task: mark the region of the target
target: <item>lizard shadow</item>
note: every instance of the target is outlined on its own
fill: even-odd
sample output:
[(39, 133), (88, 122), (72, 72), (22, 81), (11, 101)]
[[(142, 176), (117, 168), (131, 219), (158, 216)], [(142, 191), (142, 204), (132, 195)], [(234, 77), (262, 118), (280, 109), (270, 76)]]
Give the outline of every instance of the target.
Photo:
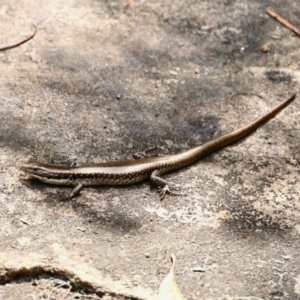
[[(92, 187), (87, 188), (96, 192), (87, 197), (82, 193), (73, 199), (66, 201), (61, 201), (59, 198), (62, 192), (70, 190), (70, 187), (62, 186), (50, 186), (50, 187), (36, 179), (23, 179), (24, 184), (29, 188), (38, 190), (40, 191), (53, 201), (45, 201), (50, 207), (59, 209), (70, 205), (83, 219), (83, 223), (89, 226), (94, 225), (92, 226), (110, 231), (119, 232), (126, 232), (135, 231), (141, 228), (142, 224), (138, 217), (131, 215), (127, 205), (113, 205), (109, 198), (113, 197), (112, 193), (107, 192), (111, 188), (107, 186), (101, 186), (101, 192), (100, 188)], [(48, 187), (54, 190), (54, 192), (48, 191)], [(114, 189), (120, 189), (123, 187), (114, 187)], [(61, 191), (57, 192), (57, 187), (59, 187)], [(101, 201), (99, 201), (99, 196), (100, 194)]]

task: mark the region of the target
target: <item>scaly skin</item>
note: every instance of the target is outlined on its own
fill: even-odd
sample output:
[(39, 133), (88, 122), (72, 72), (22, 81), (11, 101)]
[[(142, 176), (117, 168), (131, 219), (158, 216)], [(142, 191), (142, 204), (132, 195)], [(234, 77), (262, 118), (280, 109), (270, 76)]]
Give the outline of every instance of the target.
[(30, 161), (22, 165), (21, 169), (27, 173), (32, 177), (46, 183), (58, 185), (70, 185), (75, 187), (71, 192), (62, 196), (62, 200), (70, 199), (76, 196), (84, 186), (101, 185), (127, 185), (137, 183), (150, 178), (158, 187), (161, 201), (167, 193), (174, 195), (182, 195), (175, 191), (175, 187), (171, 188), (167, 182), (160, 177), (164, 173), (184, 167), (197, 161), (211, 153), (237, 141), (245, 137), (272, 118), (291, 102), (295, 99), (296, 95), (291, 96), (291, 97), (279, 104), (271, 110), (251, 123), (233, 132), (211, 140), (201, 145), (180, 153), (172, 155), (157, 157), (147, 157), (135, 160), (117, 161), (93, 164), (88, 164), (72, 167), (51, 165)]

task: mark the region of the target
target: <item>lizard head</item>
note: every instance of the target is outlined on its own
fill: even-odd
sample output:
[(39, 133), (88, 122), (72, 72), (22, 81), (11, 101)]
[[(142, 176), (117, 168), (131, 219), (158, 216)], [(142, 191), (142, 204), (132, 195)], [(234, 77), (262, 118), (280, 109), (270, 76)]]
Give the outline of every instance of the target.
[(65, 166), (54, 165), (46, 164), (31, 160), (27, 161), (29, 162), (23, 163), (20, 167), (20, 169), (31, 176), (32, 177), (39, 179), (45, 178), (60, 178), (61, 176), (69, 167)]
[(33, 175), (41, 177), (48, 177), (49, 175), (49, 166), (43, 164), (35, 161), (31, 161), (31, 160), (27, 162), (22, 164), (20, 168), (23, 171), (31, 175)]

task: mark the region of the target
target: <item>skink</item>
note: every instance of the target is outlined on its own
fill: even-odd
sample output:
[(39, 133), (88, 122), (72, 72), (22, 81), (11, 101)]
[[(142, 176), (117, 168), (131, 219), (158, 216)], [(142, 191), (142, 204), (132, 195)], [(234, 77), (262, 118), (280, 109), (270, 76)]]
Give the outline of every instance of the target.
[(61, 196), (61, 200), (67, 200), (72, 198), (77, 195), (84, 186), (103, 185), (128, 185), (137, 183), (150, 178), (150, 180), (156, 184), (158, 188), (161, 201), (165, 197), (166, 193), (173, 195), (182, 195), (176, 191), (178, 188), (171, 185), (160, 177), (164, 173), (190, 165), (214, 151), (218, 150), (243, 138), (255, 130), (274, 116), (296, 98), (295, 94), (279, 104), (267, 113), (263, 115), (251, 123), (233, 132), (211, 140), (201, 145), (177, 154), (164, 156), (152, 157), (146, 157), (135, 160), (116, 161), (100, 163), (86, 164), (72, 167), (52, 165), (31, 161), (23, 164), (20, 168), (32, 177), (49, 184), (60, 185), (69, 185), (74, 187), (70, 193), (66, 193)]

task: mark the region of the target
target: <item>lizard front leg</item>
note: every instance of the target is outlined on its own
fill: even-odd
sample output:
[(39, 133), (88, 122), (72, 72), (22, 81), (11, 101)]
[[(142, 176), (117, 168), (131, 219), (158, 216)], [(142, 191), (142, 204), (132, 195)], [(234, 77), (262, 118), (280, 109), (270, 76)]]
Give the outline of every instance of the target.
[(152, 151), (157, 149), (157, 146), (154, 147), (141, 152), (139, 151), (137, 152), (132, 154), (133, 158), (136, 159), (140, 159), (144, 158), (158, 156), (156, 155), (148, 155), (149, 152), (153, 152)]
[(71, 192), (66, 192), (62, 194), (59, 198), (60, 201), (64, 201), (69, 200), (77, 196), (80, 192), (84, 186), (80, 183), (78, 183), (72, 190)]

